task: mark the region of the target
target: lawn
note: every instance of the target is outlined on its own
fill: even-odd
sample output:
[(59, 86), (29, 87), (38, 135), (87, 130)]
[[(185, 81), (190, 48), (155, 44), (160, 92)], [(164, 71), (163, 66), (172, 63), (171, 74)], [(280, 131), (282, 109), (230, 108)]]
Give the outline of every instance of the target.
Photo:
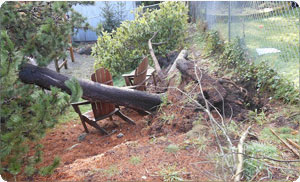
[[(299, 70), (300, 66), (299, 61), (299, 16), (300, 12), (299, 8), (297, 8), (274, 16), (266, 17), (253, 17), (253, 19), (248, 20), (244, 22), (244, 27), (241, 19), (237, 21), (238, 20), (234, 20), (231, 24), (231, 38), (236, 36), (243, 37), (245, 34), (244, 40), (249, 52), (250, 57), (255, 63), (259, 63), (263, 61), (268, 62), (270, 66), (279, 72), (283, 76), (294, 83), (296, 87), (299, 87)], [(215, 27), (221, 34), (224, 40), (228, 40), (228, 25), (226, 21), (216, 23)], [(256, 48), (275, 48), (281, 51), (280, 53), (275, 53), (267, 54), (259, 56), (256, 51)]]

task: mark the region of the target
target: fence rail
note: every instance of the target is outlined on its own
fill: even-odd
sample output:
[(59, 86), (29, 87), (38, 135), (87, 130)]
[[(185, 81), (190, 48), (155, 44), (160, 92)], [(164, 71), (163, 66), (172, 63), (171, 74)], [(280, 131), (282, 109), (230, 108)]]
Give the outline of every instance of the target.
[(299, 46), (300, 42), (299, 36), (300, 22), (299, 18), (300, 10), (297, 3), (289, 1), (208, 1), (204, 2), (198, 1), (191, 1), (189, 4), (192, 21), (197, 22), (201, 21), (206, 22), (209, 30), (217, 30), (223, 39), (228, 41), (238, 36), (243, 39), (249, 51), (250, 58), (256, 62), (267, 61), (272, 68), (273, 68), (293, 82), (298, 88), (300, 84), (299, 72), (300, 68), (299, 59), (300, 59)]

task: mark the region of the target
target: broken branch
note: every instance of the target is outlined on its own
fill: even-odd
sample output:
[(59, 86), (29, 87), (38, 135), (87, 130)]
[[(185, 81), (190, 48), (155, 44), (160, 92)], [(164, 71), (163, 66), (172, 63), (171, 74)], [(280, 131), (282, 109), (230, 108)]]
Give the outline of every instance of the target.
[(166, 77), (165, 76), (162, 72), (161, 69), (161, 68), (155, 55), (154, 51), (152, 47), (152, 42), (151, 44), (152, 39), (154, 39), (158, 32), (155, 32), (151, 39), (148, 40), (148, 44), (150, 53), (153, 60), (155, 66), (155, 70), (157, 71), (159, 79), (161, 80)]
[(234, 182), (239, 182), (241, 177), (241, 174), (243, 170), (243, 155), (239, 153), (243, 153), (243, 145), (246, 138), (248, 134), (251, 127), (250, 125), (247, 129), (242, 135), (239, 142), (238, 147), (238, 152), (239, 154), (237, 155), (238, 159), (237, 169), (235, 175)]
[(270, 129), (273, 134), (288, 148), (299, 158), (300, 158), (300, 156), (297, 150), (296, 150), (285, 141), (277, 134), (274, 130)]

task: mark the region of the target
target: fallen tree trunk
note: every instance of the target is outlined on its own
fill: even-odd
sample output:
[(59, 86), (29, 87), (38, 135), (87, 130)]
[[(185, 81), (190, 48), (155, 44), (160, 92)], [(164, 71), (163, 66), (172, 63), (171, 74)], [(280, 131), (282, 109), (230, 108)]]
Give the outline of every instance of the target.
[[(149, 93), (136, 90), (122, 88), (111, 86), (106, 85), (94, 82), (88, 80), (84, 80), (78, 79), (80, 85), (83, 91), (83, 95), (82, 98), (92, 101), (101, 101), (113, 103), (119, 105), (128, 107), (140, 110), (150, 111), (154, 111), (161, 103), (161, 99), (159, 95)], [(19, 76), (22, 82), (29, 84), (34, 84), (46, 89), (50, 89), (50, 86), (54, 86), (59, 88), (66, 92), (66, 93), (71, 94), (70, 89), (65, 85), (64, 82), (70, 78), (68, 77), (46, 68), (43, 68), (26, 63), (22, 66), (20, 71)]]

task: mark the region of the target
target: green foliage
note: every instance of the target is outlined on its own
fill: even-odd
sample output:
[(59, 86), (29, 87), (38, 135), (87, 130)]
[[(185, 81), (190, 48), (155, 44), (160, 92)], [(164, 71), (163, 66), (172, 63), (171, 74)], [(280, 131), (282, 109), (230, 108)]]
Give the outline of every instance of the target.
[(199, 151), (204, 151), (207, 145), (206, 146), (207, 139), (203, 134), (202, 136), (196, 137), (192, 137), (184, 141), (184, 146), (182, 147), (187, 148), (189, 148), (191, 145), (194, 149), (195, 148)]
[(111, 165), (109, 168), (104, 170), (104, 173), (110, 177), (111, 177), (120, 173), (120, 171), (117, 165)]
[(44, 176), (52, 174), (57, 167), (58, 167), (60, 162), (60, 158), (59, 157), (55, 157), (55, 158), (52, 164), (48, 166), (41, 168), (40, 173), (43, 177)]
[(204, 39), (206, 43), (206, 45), (204, 47), (204, 56), (210, 56), (218, 52), (222, 52), (223, 48), (223, 43), (219, 37), (219, 33), (216, 31), (211, 31), (206, 33)]
[[(289, 138), (290, 139), (291, 139), (297, 143), (299, 143), (300, 141), (300, 136), (299, 134), (293, 135), (292, 132), (291, 128), (285, 127), (280, 127), (282, 128), (274, 129), (279, 136), (283, 139)], [(260, 140), (263, 140), (270, 143), (281, 143), (275, 135), (271, 132), (269, 128), (264, 128), (261, 132), (260, 136)]]
[(173, 123), (172, 122), (175, 118), (174, 114), (166, 114), (164, 111), (163, 113), (160, 118), (161, 118), (162, 122), (169, 124)]
[[(246, 145), (245, 153), (250, 156), (255, 156), (259, 157), (263, 156), (267, 156), (271, 158), (275, 158), (278, 156), (278, 152), (276, 146), (259, 143), (253, 142), (248, 145)], [(253, 179), (252, 178), (253, 176), (261, 171), (265, 170), (269, 171), (266, 169), (268, 168), (263, 161), (260, 161), (256, 159), (252, 158), (245, 158), (244, 161), (244, 169), (243, 173), (244, 173), (247, 180)]]
[(240, 81), (245, 82), (247, 81), (254, 82), (257, 89), (257, 91), (261, 92), (266, 91), (274, 95), (274, 99), (281, 99), (287, 103), (296, 103), (300, 101), (299, 97), (299, 93), (291, 82), (284, 78), (279, 75), (275, 70), (271, 69), (267, 62), (262, 62), (258, 64), (251, 63), (246, 59), (245, 52), (246, 52), (244, 44), (242, 40), (236, 37), (232, 42), (227, 42), (224, 46), (224, 50), (220, 56), (219, 63), (221, 67), (225, 68), (234, 69), (235, 73), (237, 73), (239, 77)]
[(179, 176), (186, 170), (184, 169), (177, 170), (176, 168), (178, 167), (175, 165), (171, 165), (166, 168), (162, 168), (158, 173), (162, 176), (164, 181), (168, 182), (179, 181), (185, 181), (184, 179)]
[(166, 152), (173, 153), (177, 153), (180, 149), (181, 148), (177, 145), (175, 144), (172, 144), (168, 145), (165, 149)]
[[(104, 19), (104, 21), (100, 24), (99, 24), (97, 28), (98, 32), (98, 35), (101, 35), (101, 33), (99, 33), (99, 29), (101, 32), (101, 30), (106, 31), (110, 33), (111, 32), (119, 26), (124, 17), (124, 13), (125, 3), (121, 2), (116, 2), (115, 6), (113, 3), (115, 2), (104, 1), (104, 7), (101, 8), (101, 15)], [(116, 6), (116, 8), (113, 7)]]
[(153, 36), (154, 32), (159, 32), (152, 42), (163, 42), (168, 41), (168, 43), (153, 47), (157, 55), (165, 55), (170, 50), (172, 50), (182, 44), (186, 33), (187, 23), (188, 18), (187, 13), (188, 9), (183, 2), (169, 2), (160, 3), (160, 10), (151, 10), (147, 9), (144, 13), (142, 6), (138, 8), (135, 14), (135, 20), (131, 21), (123, 21), (120, 27), (110, 33), (106, 32), (102, 32), (102, 37), (98, 37), (97, 43), (92, 49), (92, 54), (95, 59), (95, 68), (104, 67), (108, 69), (114, 76), (136, 68), (143, 56), (149, 56), (150, 55), (148, 47), (148, 40)]
[[(84, 18), (74, 11), (71, 7), (76, 2), (35, 2), (6, 2), (1, 6), (0, 17), (0, 83), (0, 102), (1, 130), (0, 137), (1, 143), (0, 156), (1, 164), (0, 169), (1, 173), (6, 172), (16, 175), (20, 173), (22, 166), (26, 165), (24, 171), (28, 176), (32, 175), (39, 170), (35, 167), (41, 160), (41, 146), (37, 145), (35, 155), (30, 157), (26, 156), (29, 150), (28, 143), (36, 144), (40, 138), (44, 136), (46, 129), (54, 126), (57, 121), (57, 116), (63, 113), (66, 108), (69, 104), (69, 96), (63, 93), (59, 89), (52, 87), (49, 91), (45, 91), (33, 85), (23, 84), (17, 76), (22, 64), (28, 62), (28, 57), (34, 58), (39, 66), (45, 66), (56, 57), (66, 57), (65, 50), (69, 47), (68, 36), (73, 33), (73, 27), (82, 26)], [(68, 12), (70, 19), (65, 21), (64, 17)], [(50, 168), (46, 170), (51, 172)]]
[(248, 117), (250, 121), (254, 121), (260, 125), (263, 125), (267, 120), (266, 116), (265, 115), (264, 111), (263, 111), (259, 113), (258, 112), (256, 108), (254, 111), (249, 111), (248, 116)]
[(72, 96), (71, 94), (71, 99), (70, 101), (71, 103), (76, 102), (82, 97), (83, 92), (81, 87), (78, 81), (75, 77), (72, 77), (72, 78), (66, 81), (65, 80), (65, 85), (71, 90)]
[(140, 164), (141, 162), (141, 157), (139, 156), (132, 156), (130, 159), (130, 163), (134, 165)]

